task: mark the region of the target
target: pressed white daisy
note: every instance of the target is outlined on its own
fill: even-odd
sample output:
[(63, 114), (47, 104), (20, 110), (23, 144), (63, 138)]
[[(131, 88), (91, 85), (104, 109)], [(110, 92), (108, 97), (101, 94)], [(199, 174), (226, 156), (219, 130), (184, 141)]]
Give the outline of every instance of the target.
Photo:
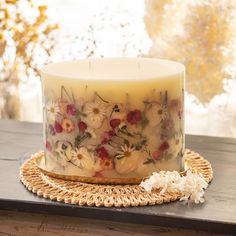
[(140, 165), (140, 161), (141, 153), (140, 151), (136, 151), (133, 147), (128, 147), (127, 145), (123, 145), (125, 146), (122, 146), (120, 151), (117, 151), (115, 161), (115, 167), (116, 171), (120, 174), (127, 174), (137, 169), (138, 165)]
[(86, 103), (84, 109), (84, 113), (88, 116), (86, 117), (85, 118), (87, 125), (95, 129), (101, 127), (103, 121), (106, 116), (106, 107), (102, 102), (98, 101), (93, 101), (95, 102), (90, 102)]
[(71, 162), (77, 166), (82, 169), (93, 170), (95, 167), (95, 160), (94, 155), (85, 148), (86, 147), (80, 147), (82, 148), (77, 148), (71, 151), (70, 156), (71, 154)]
[(129, 147), (126, 145), (123, 146), (121, 146), (121, 150), (119, 152), (118, 150), (116, 156), (119, 160), (120, 159), (124, 157), (130, 157), (133, 151), (134, 153), (135, 149), (134, 147)]
[(46, 109), (49, 120), (54, 121), (56, 116), (60, 111), (60, 109), (58, 103), (51, 100), (49, 101), (48, 101), (46, 105)]
[(154, 126), (158, 125), (161, 121), (166, 119), (167, 115), (167, 110), (166, 106), (162, 105), (163, 104), (158, 104), (152, 103), (152, 106), (147, 110), (146, 115), (147, 118), (149, 122), (148, 124), (152, 126)]

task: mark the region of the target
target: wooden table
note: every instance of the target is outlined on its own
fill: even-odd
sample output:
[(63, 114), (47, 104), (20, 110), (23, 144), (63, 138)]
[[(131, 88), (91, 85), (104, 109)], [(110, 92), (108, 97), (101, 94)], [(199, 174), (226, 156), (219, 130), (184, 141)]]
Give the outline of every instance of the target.
[(200, 153), (213, 164), (214, 178), (206, 192), (206, 202), (201, 205), (195, 205), (191, 204), (185, 205), (181, 202), (176, 202), (168, 204), (157, 206), (122, 208), (110, 208), (82, 207), (75, 205), (63, 204), (40, 198), (26, 190), (19, 180), (19, 168), (25, 159), (38, 150), (42, 149), (42, 125), (31, 123), (11, 121), (0, 121), (0, 235), (117, 235), (213, 235), (210, 233), (230, 233), (236, 235), (236, 139), (195, 136), (187, 135), (186, 139), (187, 143), (187, 147)]

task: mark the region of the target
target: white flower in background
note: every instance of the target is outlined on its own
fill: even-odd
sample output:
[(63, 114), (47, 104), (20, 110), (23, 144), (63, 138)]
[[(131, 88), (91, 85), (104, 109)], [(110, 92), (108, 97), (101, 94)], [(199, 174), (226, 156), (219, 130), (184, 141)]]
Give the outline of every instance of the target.
[(54, 121), (56, 116), (56, 115), (60, 113), (60, 109), (57, 102), (55, 102), (51, 100), (47, 102), (46, 107), (47, 114), (50, 121)]
[(146, 111), (146, 118), (148, 119), (149, 123), (149, 125), (153, 126), (153, 127), (158, 125), (162, 120), (165, 120), (168, 114), (167, 113), (167, 107), (166, 107), (163, 105), (155, 103), (152, 103), (150, 108)]
[(77, 148), (71, 151), (70, 156), (71, 154), (71, 162), (77, 166), (82, 169), (93, 170), (94, 170), (95, 166), (95, 159), (94, 155), (90, 152), (84, 147), (80, 147), (82, 148)]
[(141, 182), (140, 186), (146, 190), (146, 191), (150, 191), (153, 189), (161, 189), (160, 195), (161, 194), (179, 192), (184, 196), (179, 199), (182, 200), (187, 200), (189, 199), (197, 204), (197, 203), (201, 203), (204, 202), (204, 189), (206, 189), (208, 185), (208, 184), (202, 176), (196, 173), (192, 173), (191, 171), (187, 171), (187, 172), (186, 176), (182, 176), (181, 178), (180, 174), (176, 171), (163, 171), (159, 172), (156, 172), (152, 174), (149, 178)]
[(55, 150), (60, 158), (59, 157), (58, 161), (62, 166), (66, 166), (71, 159), (70, 152), (71, 154), (72, 147), (71, 143), (70, 143), (66, 141), (58, 141), (56, 144), (56, 148)]
[(179, 133), (175, 135), (168, 141), (170, 147), (169, 152), (170, 153), (173, 155), (173, 158), (176, 158), (179, 152), (181, 151), (182, 147), (183, 138), (181, 134)]
[(141, 151), (137, 151), (132, 147), (128, 147), (127, 145), (123, 145), (125, 146), (122, 146), (120, 151), (117, 151), (115, 161), (115, 168), (118, 173), (123, 174), (127, 174), (137, 169), (137, 168), (140, 164)]
[(89, 126), (95, 129), (101, 127), (103, 121), (106, 116), (106, 107), (102, 102), (98, 101), (93, 101), (95, 102), (90, 102), (86, 103), (84, 108), (84, 112), (86, 115), (86, 117), (84, 119), (85, 121), (88, 125)]

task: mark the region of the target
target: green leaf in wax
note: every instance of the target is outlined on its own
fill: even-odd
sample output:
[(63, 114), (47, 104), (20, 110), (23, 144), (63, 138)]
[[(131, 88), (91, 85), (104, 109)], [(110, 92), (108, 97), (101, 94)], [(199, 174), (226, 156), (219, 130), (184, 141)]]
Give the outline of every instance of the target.
[(145, 106), (144, 111), (146, 111), (150, 109), (151, 109), (152, 105), (152, 102), (147, 101), (143, 101), (144, 105)]
[(132, 133), (136, 136), (140, 136), (138, 137), (143, 138), (144, 137), (141, 132), (134, 132)]
[(80, 119), (81, 116), (84, 117), (88, 116), (84, 113), (78, 110), (77, 109), (76, 115), (77, 119)]
[(79, 134), (75, 139), (74, 145), (77, 147), (79, 146), (81, 137), (80, 136)]
[(76, 114), (76, 118), (79, 123), (81, 121), (81, 117), (80, 113), (77, 112)]
[(128, 148), (130, 145), (130, 144), (128, 140), (126, 139), (124, 139), (124, 143)]
[(123, 127), (117, 131), (125, 135), (130, 137), (134, 137), (134, 135), (130, 133), (127, 129), (127, 127), (123, 128)]
[(145, 139), (141, 140), (141, 141), (134, 144), (133, 146), (134, 146), (136, 150), (141, 150), (143, 146), (147, 144), (147, 140)]
[(155, 162), (152, 158), (148, 157), (150, 158), (146, 158), (148, 159), (144, 162), (142, 163), (146, 165), (147, 164), (152, 164), (150, 163), (154, 164)]
[(147, 118), (144, 111), (143, 113), (142, 111), (141, 123), (140, 123), (143, 130), (149, 123), (149, 120)]
[(77, 148), (81, 143), (82, 142), (86, 139), (91, 137), (89, 136), (92, 135), (88, 133), (84, 133), (86, 134), (78, 135), (75, 139), (75, 140), (74, 144)]
[(163, 157), (167, 160), (168, 160), (172, 158), (173, 156), (173, 154), (168, 154)]

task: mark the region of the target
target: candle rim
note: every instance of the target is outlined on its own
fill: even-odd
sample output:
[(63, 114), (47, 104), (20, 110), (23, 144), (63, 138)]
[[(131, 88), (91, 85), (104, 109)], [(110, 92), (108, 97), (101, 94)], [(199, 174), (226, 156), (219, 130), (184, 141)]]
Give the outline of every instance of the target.
[[(118, 58), (91, 58), (75, 60), (66, 61), (51, 63), (45, 66), (41, 70), (41, 77), (49, 77), (61, 79), (87, 80), (96, 81), (122, 81), (149, 80), (162, 79), (180, 75), (181, 74), (185, 73), (185, 66), (181, 63), (171, 60), (162, 59), (156, 58), (140, 57), (136, 58), (116, 57)], [(127, 72), (122, 70), (122, 68), (119, 68), (121, 71), (113, 73), (104, 72), (104, 74), (97, 75), (98, 72), (88, 71), (91, 64), (98, 63), (103, 62), (113, 62), (117, 63), (122, 61), (124, 63), (136, 62), (137, 66), (142, 65), (138, 63), (159, 63), (159, 66), (163, 65), (169, 68), (172, 68), (172, 70), (165, 71), (165, 73), (162, 73), (157, 69), (154, 71), (145, 70), (141, 71), (137, 71), (138, 67), (131, 74), (131, 71)], [(68, 72), (63, 71), (63, 75), (60, 71), (63, 65), (69, 66), (77, 63), (88, 63), (88, 67), (86, 72), (81, 72), (73, 75)], [(173, 70), (173, 66), (175, 67)]]

